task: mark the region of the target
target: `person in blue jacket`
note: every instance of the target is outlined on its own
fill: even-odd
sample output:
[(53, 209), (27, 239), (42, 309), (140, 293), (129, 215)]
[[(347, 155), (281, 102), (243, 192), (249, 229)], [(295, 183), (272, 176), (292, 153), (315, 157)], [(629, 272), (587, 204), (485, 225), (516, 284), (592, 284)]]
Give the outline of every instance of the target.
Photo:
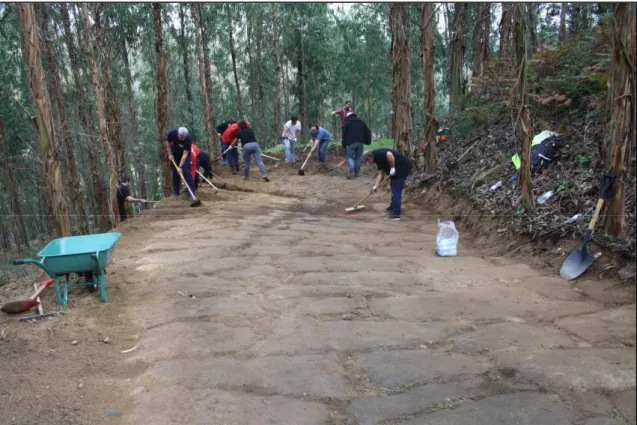
[(310, 132), (312, 139), (314, 149), (318, 146), (318, 154), (319, 162), (326, 163), (326, 155), (328, 147), (332, 137), (331, 135), (325, 128), (321, 127), (317, 124), (310, 125)]

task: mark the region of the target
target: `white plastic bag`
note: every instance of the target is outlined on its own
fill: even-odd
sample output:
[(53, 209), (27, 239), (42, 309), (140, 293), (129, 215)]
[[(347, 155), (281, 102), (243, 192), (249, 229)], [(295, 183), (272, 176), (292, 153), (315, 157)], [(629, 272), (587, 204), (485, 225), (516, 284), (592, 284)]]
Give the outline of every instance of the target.
[(459, 234), (455, 227), (454, 221), (447, 221), (441, 222), (438, 219), (438, 224), (439, 228), (436, 241), (437, 248), (436, 252), (438, 255), (443, 257), (448, 256), (457, 256), (457, 246), (459, 238)]

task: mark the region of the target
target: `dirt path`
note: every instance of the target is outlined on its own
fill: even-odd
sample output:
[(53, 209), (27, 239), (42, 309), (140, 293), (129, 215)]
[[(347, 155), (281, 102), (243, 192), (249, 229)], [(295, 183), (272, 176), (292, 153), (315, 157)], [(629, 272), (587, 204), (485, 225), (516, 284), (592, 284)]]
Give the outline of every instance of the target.
[[(169, 199), (143, 217), (122, 225), (116, 263), (106, 280), (111, 302), (103, 307), (89, 294), (76, 294), (79, 304), (64, 317), (37, 329), (46, 338), (46, 328), (81, 319), (93, 328), (69, 324), (81, 335), (95, 335), (85, 349), (94, 361), (92, 369), (75, 368), (65, 379), (68, 398), (56, 393), (60, 408), (70, 412), (65, 423), (241, 425), (510, 424), (634, 425), (635, 419), (635, 303), (606, 282), (585, 280), (572, 284), (504, 258), (482, 258), (481, 247), (462, 246), (456, 259), (435, 256), (436, 214), (408, 205), (402, 222), (380, 221), (389, 197), (384, 193), (373, 198), (363, 213), (347, 217), (341, 212), (365, 194), (371, 178), (347, 181), (340, 175), (307, 173), (303, 178), (283, 166), (271, 173), (273, 181), (266, 185), (255, 174), (249, 182), (230, 176), (234, 186), (268, 193), (223, 190), (215, 196), (206, 188), (199, 193), (205, 207), (191, 210), (183, 200)], [(31, 424), (33, 416), (21, 408), (9, 423)], [(63, 340), (57, 350), (71, 353), (78, 348)], [(80, 303), (89, 304), (104, 316), (85, 317), (89, 309)], [(84, 409), (77, 399), (82, 390), (90, 400)], [(99, 342), (110, 331), (114, 344)], [(85, 389), (72, 388), (81, 376)]]

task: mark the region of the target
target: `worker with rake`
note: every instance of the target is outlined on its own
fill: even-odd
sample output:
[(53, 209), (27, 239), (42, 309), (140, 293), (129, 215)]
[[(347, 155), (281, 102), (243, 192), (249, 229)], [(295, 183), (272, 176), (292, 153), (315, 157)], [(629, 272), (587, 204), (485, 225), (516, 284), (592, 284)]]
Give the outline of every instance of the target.
[(328, 147), (332, 137), (330, 133), (325, 129), (317, 124), (310, 125), (310, 134), (312, 138), (313, 146), (312, 150), (316, 150), (318, 144), (318, 156), (319, 162), (326, 163), (326, 155)]
[(369, 192), (374, 194), (386, 175), (390, 176), (391, 198), (391, 203), (387, 210), (388, 214), (383, 220), (396, 221), (400, 220), (401, 211), (402, 193), (405, 181), (412, 170), (412, 164), (408, 157), (395, 150), (383, 148), (384, 149), (369, 150), (364, 152), (362, 158), (364, 163), (369, 164), (376, 163), (379, 172), (374, 185)]
[[(192, 139), (188, 131), (185, 127), (172, 129), (168, 132), (166, 140), (168, 151), (168, 156), (171, 163), (171, 172), (172, 196), (179, 196), (182, 177), (187, 186), (187, 190), (191, 194), (189, 199), (192, 203), (197, 200), (194, 196), (195, 188), (191, 172), (191, 157)], [(185, 174), (184, 169), (187, 171)]]

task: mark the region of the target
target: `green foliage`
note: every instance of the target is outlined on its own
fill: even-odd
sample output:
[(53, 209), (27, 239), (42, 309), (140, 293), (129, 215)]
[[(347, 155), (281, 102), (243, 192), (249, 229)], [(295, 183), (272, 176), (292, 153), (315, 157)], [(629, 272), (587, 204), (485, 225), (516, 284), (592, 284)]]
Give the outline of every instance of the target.
[(557, 187), (556, 192), (557, 194), (566, 190), (570, 187), (570, 183), (568, 179), (565, 179), (561, 181)]
[(591, 164), (592, 163), (592, 159), (591, 156), (587, 155), (578, 155), (577, 160), (578, 164), (581, 166), (586, 166)]

